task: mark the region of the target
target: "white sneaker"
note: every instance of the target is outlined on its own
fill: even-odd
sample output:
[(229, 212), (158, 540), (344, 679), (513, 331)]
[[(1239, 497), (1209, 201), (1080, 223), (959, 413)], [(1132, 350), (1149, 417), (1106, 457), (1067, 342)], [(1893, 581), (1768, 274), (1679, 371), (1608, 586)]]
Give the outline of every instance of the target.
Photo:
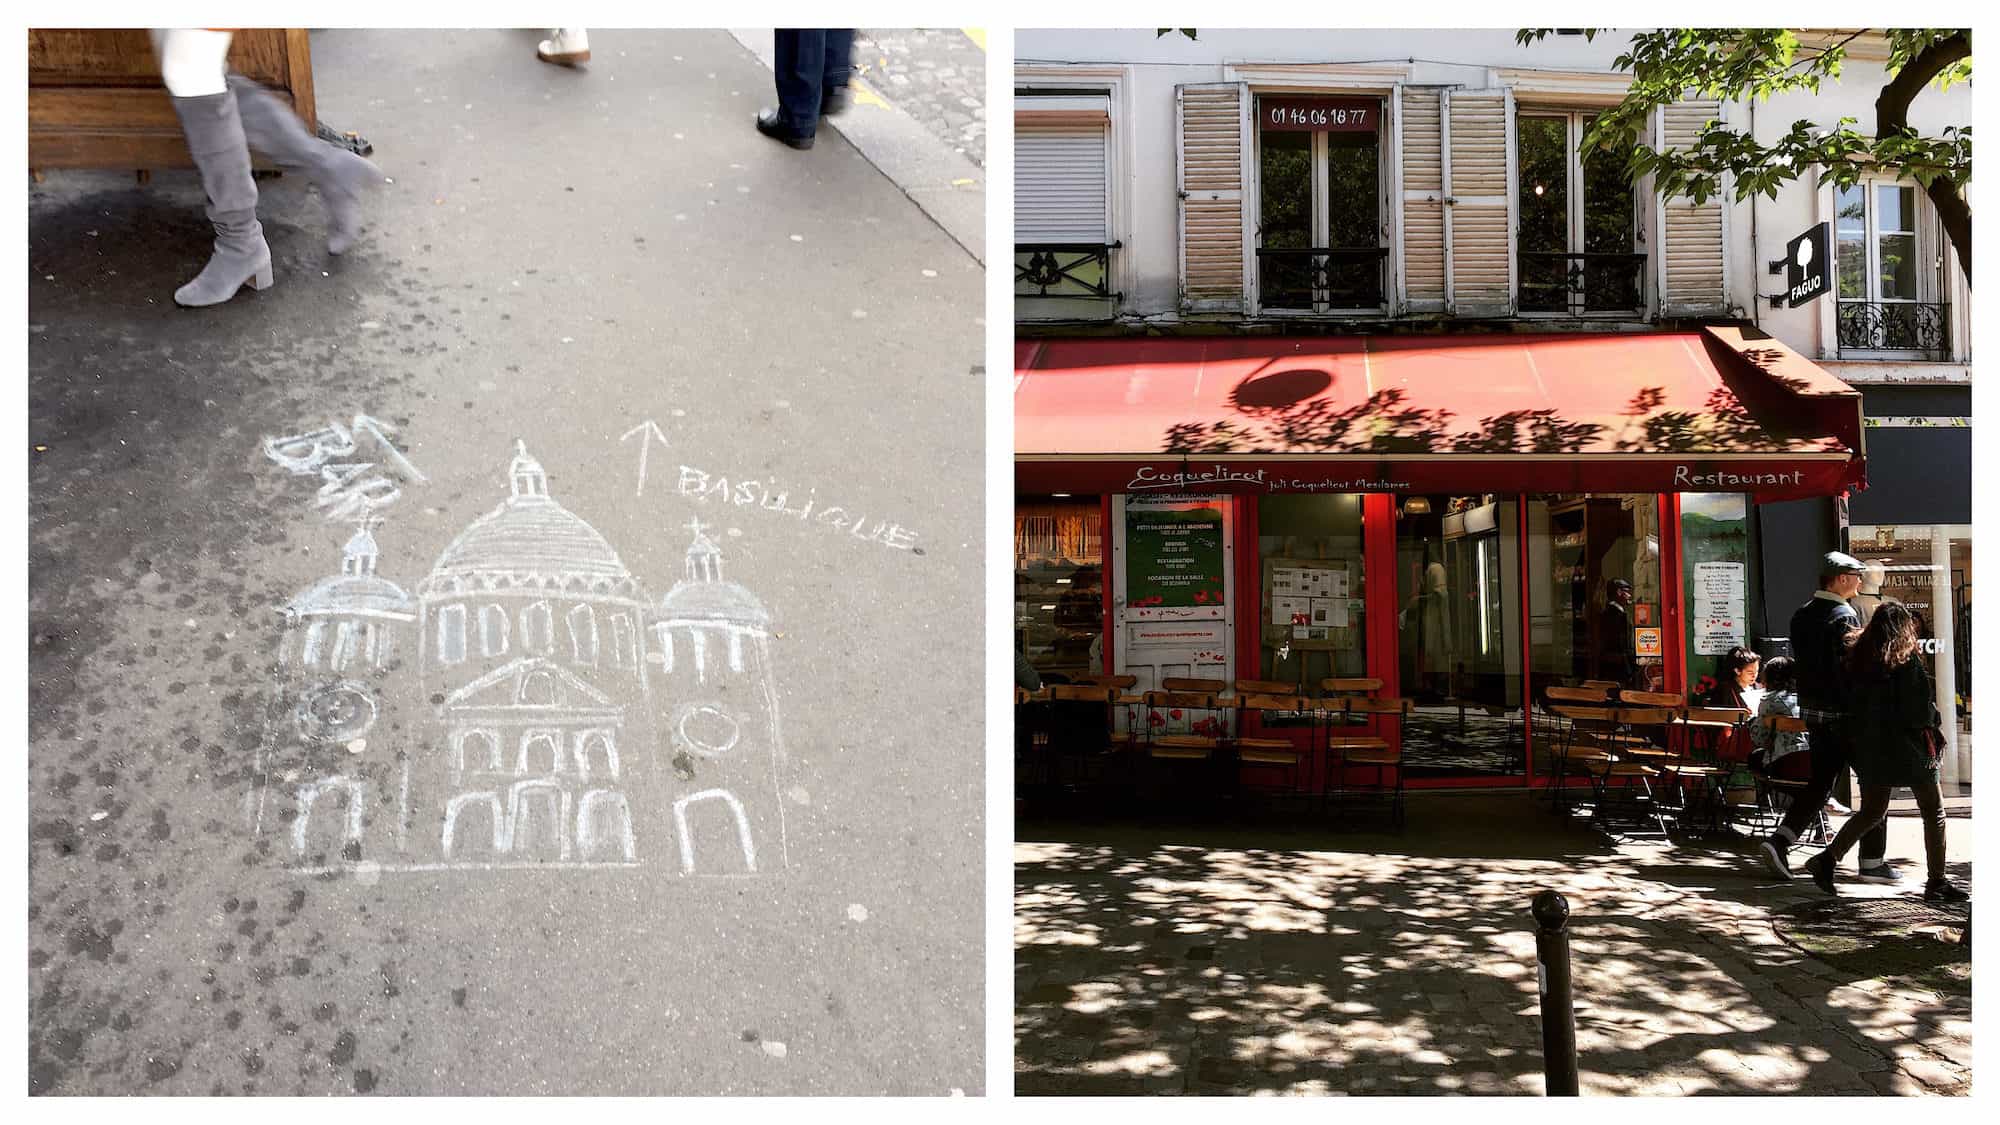
[(590, 60), (587, 29), (579, 28), (552, 29), (552, 37), (538, 43), (537, 56), (541, 61), (564, 66), (572, 66)]
[(1851, 809), (1830, 796), (1824, 806), (1826, 812), (1836, 815), (1845, 816), (1851, 814)]

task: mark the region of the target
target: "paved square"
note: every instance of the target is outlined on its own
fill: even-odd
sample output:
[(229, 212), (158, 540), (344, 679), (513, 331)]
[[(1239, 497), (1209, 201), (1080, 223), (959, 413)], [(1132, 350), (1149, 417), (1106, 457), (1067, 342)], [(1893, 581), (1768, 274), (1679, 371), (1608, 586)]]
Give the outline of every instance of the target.
[[(1931, 991), (1804, 954), (1773, 927), (1773, 911), (1818, 897), (1808, 882), (1776, 886), (1743, 845), (1614, 844), (1584, 826), (1566, 826), (1521, 794), (1417, 797), (1403, 835), (1248, 828), (1020, 826), (1016, 851), (1016, 1093), (1025, 1094), (1541, 1093), (1543, 1086), (1531, 896), (1550, 887), (1570, 901), (1581, 1084), (1585, 1094), (1961, 1094), (1970, 1091), (1971, 1020), (1968, 990)], [(1971, 820), (1950, 821), (1954, 876), (1970, 885)], [(1922, 854), (1915, 818), (1891, 822), (1891, 857)], [(1848, 883), (1844, 896), (1882, 896), (1884, 889)]]

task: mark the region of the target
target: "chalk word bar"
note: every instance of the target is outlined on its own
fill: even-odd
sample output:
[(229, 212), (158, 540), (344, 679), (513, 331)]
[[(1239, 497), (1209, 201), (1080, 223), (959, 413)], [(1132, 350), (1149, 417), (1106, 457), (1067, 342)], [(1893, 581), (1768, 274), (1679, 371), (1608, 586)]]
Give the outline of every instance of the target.
[(263, 439), (263, 450), (268, 458), (294, 475), (317, 476), (323, 481), (314, 501), (328, 519), (344, 522), (358, 520), (392, 504), (402, 494), (400, 481), (378, 469), (378, 461), (354, 459), (359, 447), (355, 435), (367, 435), (381, 458), (404, 481), (423, 482), (427, 479), (391, 441), (393, 427), (364, 413), (356, 413), (348, 427), (332, 420), (321, 430)]

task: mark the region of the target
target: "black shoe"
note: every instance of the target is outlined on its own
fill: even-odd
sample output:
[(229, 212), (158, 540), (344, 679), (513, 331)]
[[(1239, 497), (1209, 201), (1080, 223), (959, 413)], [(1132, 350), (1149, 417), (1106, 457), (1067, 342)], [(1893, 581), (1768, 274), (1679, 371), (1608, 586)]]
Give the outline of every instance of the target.
[(837, 116), (850, 108), (852, 101), (851, 93), (846, 85), (827, 88), (823, 91), (821, 111), (821, 115), (827, 117)]
[(756, 120), (756, 127), (759, 132), (798, 150), (807, 150), (813, 147), (814, 135), (809, 132), (800, 132), (786, 124), (780, 111), (776, 109), (767, 109), (760, 112)]
[(1926, 902), (1954, 904), (1969, 902), (1969, 893), (1954, 885), (1947, 879), (1938, 879), (1927, 882), (1923, 891), (1923, 897)]
[(1829, 863), (1827, 853), (1823, 852), (1803, 862), (1802, 867), (1821, 891), (1829, 895), (1838, 896), (1838, 890), (1833, 878), (1833, 865)]
[(1787, 881), (1794, 879), (1795, 875), (1787, 860), (1787, 847), (1779, 837), (1771, 836), (1760, 842), (1759, 849), (1766, 866), (1777, 878)]

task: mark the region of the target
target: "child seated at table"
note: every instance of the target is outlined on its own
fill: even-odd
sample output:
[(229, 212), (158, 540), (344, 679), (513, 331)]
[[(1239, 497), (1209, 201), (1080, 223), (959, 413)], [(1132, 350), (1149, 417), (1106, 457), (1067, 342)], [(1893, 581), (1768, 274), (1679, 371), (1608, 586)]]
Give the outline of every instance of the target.
[(1796, 667), (1789, 657), (1777, 656), (1762, 664), (1761, 681), (1766, 689), (1750, 727), (1750, 736), (1755, 748), (1749, 763), (1752, 769), (1769, 777), (1787, 780), (1808, 780), (1811, 774), (1807, 732), (1774, 730), (1769, 720), (1778, 716), (1797, 718), (1801, 715), (1796, 690)]

